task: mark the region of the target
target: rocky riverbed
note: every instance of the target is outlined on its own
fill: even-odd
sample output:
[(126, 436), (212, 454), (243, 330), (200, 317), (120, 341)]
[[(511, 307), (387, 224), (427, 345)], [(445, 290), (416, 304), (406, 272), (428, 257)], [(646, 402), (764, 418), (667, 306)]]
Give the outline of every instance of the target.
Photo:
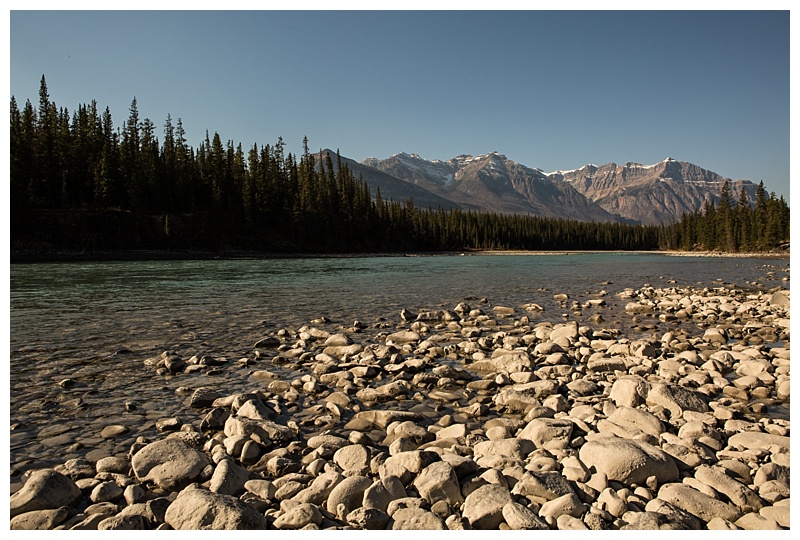
[[(356, 321), (345, 327), (320, 319), (298, 328), (276, 329), (252, 345), (251, 354), (236, 360), (166, 351), (144, 362), (155, 381), (182, 378), (174, 399), (185, 402), (188, 415), (162, 417), (156, 421), (157, 436), (126, 439), (126, 425), (105, 424), (95, 441), (126, 440), (125, 445), (93, 449), (48, 469), (33, 469), (11, 479), (11, 529), (571, 529), (789, 529), (790, 423), (789, 290), (745, 291), (735, 288), (642, 287), (617, 293), (625, 324), (610, 324), (605, 291), (581, 303), (557, 294), (564, 311), (544, 314), (538, 305), (492, 306), (485, 301), (414, 313), (405, 310), (369, 326)], [(221, 392), (207, 381), (226, 373), (247, 374), (248, 388), (239, 392)], [(592, 310), (592, 326), (578, 324), (570, 316)], [(667, 331), (652, 332), (650, 320), (666, 325)], [(59, 437), (57, 424), (49, 435)]]

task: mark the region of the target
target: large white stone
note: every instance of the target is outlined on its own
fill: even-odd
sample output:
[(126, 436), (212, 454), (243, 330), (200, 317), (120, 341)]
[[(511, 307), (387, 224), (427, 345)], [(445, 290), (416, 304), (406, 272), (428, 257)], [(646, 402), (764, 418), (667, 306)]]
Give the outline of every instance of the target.
[(675, 481), (679, 478), (678, 468), (672, 457), (657, 447), (641, 441), (624, 439), (616, 437), (603, 437), (584, 443), (579, 452), (580, 460), (588, 467), (594, 467), (597, 471), (605, 474), (609, 480), (619, 482), (626, 485), (635, 484), (644, 485), (647, 478), (654, 475), (660, 484)]
[(150, 481), (162, 488), (175, 491), (183, 488), (196, 480), (204, 468), (210, 463), (206, 455), (178, 439), (168, 438), (151, 443), (139, 450), (133, 457), (131, 462), (134, 473), (139, 481)]
[(180, 492), (178, 496), (166, 510), (165, 520), (174, 530), (250, 530), (266, 528), (266, 518), (253, 507), (234, 497), (211, 492), (196, 485), (192, 484)]
[(473, 528), (483, 530), (496, 529), (503, 520), (503, 507), (514, 500), (506, 487), (495, 484), (487, 484), (478, 488), (467, 496), (462, 506), (462, 516), (468, 520)]
[(64, 506), (70, 506), (81, 498), (81, 491), (73, 480), (51, 469), (42, 469), (33, 471), (28, 479), (21, 489), (12, 495), (10, 499), (10, 511), (11, 517), (37, 510), (47, 510), (54, 509)]
[(429, 465), (419, 473), (413, 484), (421, 496), (426, 499), (432, 504), (441, 500), (450, 505), (462, 502), (463, 498), (457, 476), (449, 463), (442, 461), (438, 461)]

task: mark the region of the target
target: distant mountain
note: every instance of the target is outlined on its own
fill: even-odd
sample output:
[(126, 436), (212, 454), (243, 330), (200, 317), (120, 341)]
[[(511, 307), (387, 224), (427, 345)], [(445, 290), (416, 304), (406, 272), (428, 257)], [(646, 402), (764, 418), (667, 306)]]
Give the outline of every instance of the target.
[(653, 165), (643, 165), (631, 162), (621, 165), (611, 163), (600, 166), (589, 164), (575, 170), (547, 173), (547, 177), (563, 181), (572, 186), (589, 200), (611, 213), (645, 224), (656, 224), (678, 221), (684, 212), (692, 212), (701, 207), (705, 200), (719, 202), (723, 182), (728, 179), (733, 202), (738, 199), (740, 188), (744, 188), (750, 202), (754, 202), (757, 185), (747, 180), (732, 180), (687, 162), (667, 158)]
[(527, 214), (591, 221), (614, 221), (620, 219), (590, 201), (568, 183), (550, 178), (541, 171), (523, 166), (496, 152), (478, 156), (462, 155), (446, 161), (427, 161), (414, 154), (399, 153), (384, 160), (369, 158), (361, 162), (364, 166), (386, 173), (411, 185), (416, 186), (455, 203), (462, 208), (473, 208), (491, 212)]
[(756, 185), (748, 180), (732, 180), (690, 163), (667, 158), (653, 165), (642, 165), (631, 161), (621, 166), (614, 163), (602, 165), (587, 164), (578, 169), (547, 172), (517, 163), (496, 152), (476, 156), (461, 155), (445, 161), (423, 159), (419, 155), (400, 152), (386, 159), (368, 158), (361, 163), (342, 157), (353, 172), (367, 182), (374, 196), (379, 188), (383, 198), (402, 202), (413, 199), (415, 205), (425, 208), (460, 208), (507, 214), (513, 213), (601, 222), (615, 221), (631, 223), (654, 224), (678, 222), (684, 212), (692, 212), (702, 207), (705, 200), (719, 202), (722, 184), (728, 179), (732, 201), (737, 201), (742, 186), (751, 204), (755, 201)]
[[(341, 156), (341, 162), (351, 170), (357, 179), (360, 175), (370, 188), (373, 198), (380, 189), (382, 199), (403, 202), (413, 198), (415, 205), (425, 208), (430, 207), (435, 209), (441, 207), (445, 209), (458, 208), (463, 206), (453, 201), (435, 194), (424, 188), (401, 180), (378, 169), (359, 163), (354, 160)], [(331, 156), (335, 168), (336, 164), (336, 152), (326, 149), (315, 155), (318, 163), (328, 152)]]

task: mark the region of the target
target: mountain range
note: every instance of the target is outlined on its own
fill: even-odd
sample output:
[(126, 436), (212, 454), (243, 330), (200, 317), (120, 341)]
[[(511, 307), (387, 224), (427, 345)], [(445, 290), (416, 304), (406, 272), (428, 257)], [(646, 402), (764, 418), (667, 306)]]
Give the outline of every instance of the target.
[(386, 159), (368, 158), (360, 163), (342, 156), (341, 161), (368, 184), (374, 196), (380, 190), (382, 198), (400, 201), (412, 199), (415, 205), (422, 207), (458, 208), (507, 214), (511, 213), (600, 222), (614, 221), (652, 225), (679, 221), (683, 213), (701, 208), (705, 200), (718, 202), (724, 181), (729, 181), (731, 197), (735, 202), (742, 186), (751, 204), (755, 201), (756, 185), (748, 180), (732, 180), (690, 163), (667, 158), (655, 164), (647, 165), (631, 162), (621, 165), (614, 163), (602, 165), (587, 164), (578, 169), (547, 172), (520, 164), (495, 151), (478, 156), (461, 155), (445, 161), (423, 159), (419, 155), (400, 152)]

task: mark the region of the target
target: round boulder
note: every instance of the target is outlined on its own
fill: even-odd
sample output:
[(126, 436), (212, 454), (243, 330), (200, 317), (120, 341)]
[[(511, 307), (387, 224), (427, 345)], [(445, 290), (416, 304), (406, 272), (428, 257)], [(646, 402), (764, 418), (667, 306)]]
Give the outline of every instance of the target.
[(151, 443), (141, 449), (133, 456), (131, 463), (135, 476), (141, 481), (150, 481), (164, 489), (176, 491), (192, 483), (209, 463), (208, 457), (181, 440), (168, 438)]
[(10, 514), (12, 518), (20, 514), (37, 510), (49, 510), (72, 505), (81, 497), (81, 491), (73, 480), (51, 469), (34, 470), (22, 488), (10, 497)]
[(506, 487), (496, 484), (487, 484), (478, 488), (467, 496), (462, 506), (462, 516), (467, 519), (473, 528), (481, 530), (496, 529), (504, 519), (503, 514), (503, 508), (509, 503), (514, 502), (511, 494)]
[(253, 507), (232, 496), (214, 493), (193, 484), (183, 490), (166, 510), (165, 520), (174, 530), (253, 530), (266, 528), (266, 518)]
[(660, 484), (676, 481), (679, 477), (679, 472), (677, 466), (671, 457), (659, 448), (638, 440), (632, 440), (615, 437), (604, 437), (587, 442), (581, 448), (579, 454), (580, 460), (588, 467), (594, 466), (597, 471), (605, 474), (609, 480), (616, 481), (626, 485), (634, 483), (643, 485), (648, 477), (655, 476)]

